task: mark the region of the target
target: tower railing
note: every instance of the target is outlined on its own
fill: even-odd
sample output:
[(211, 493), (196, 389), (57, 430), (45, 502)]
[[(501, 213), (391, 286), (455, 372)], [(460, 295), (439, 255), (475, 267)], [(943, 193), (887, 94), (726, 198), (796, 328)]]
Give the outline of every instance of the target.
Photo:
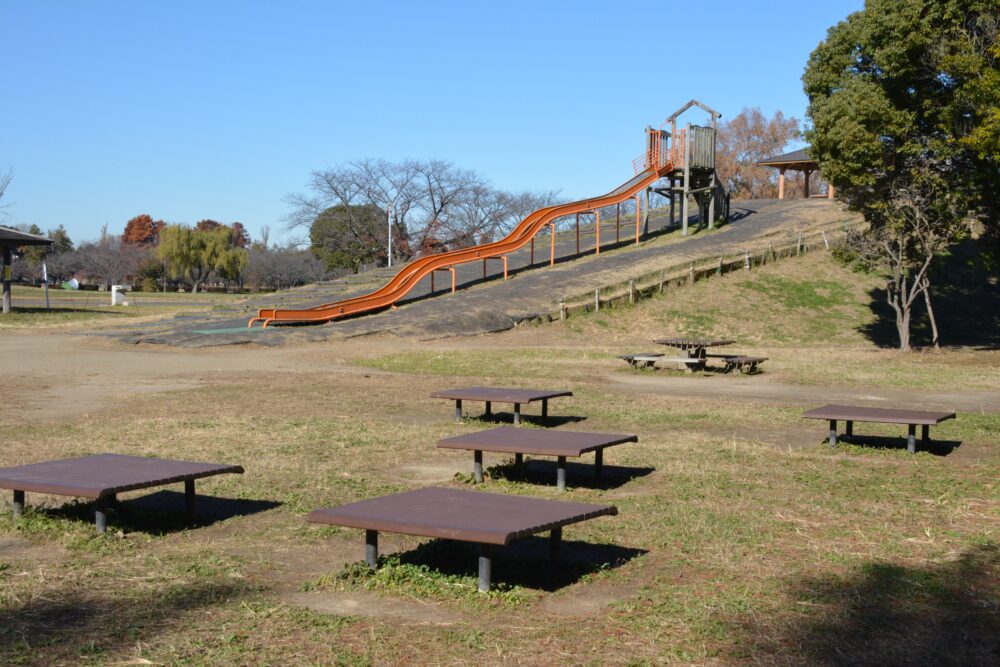
[(633, 171), (637, 175), (651, 168), (658, 170), (671, 163), (674, 168), (682, 168), (684, 163), (684, 156), (685, 130), (678, 131), (671, 142), (669, 134), (653, 130), (647, 130), (647, 148), (645, 152), (633, 160)]

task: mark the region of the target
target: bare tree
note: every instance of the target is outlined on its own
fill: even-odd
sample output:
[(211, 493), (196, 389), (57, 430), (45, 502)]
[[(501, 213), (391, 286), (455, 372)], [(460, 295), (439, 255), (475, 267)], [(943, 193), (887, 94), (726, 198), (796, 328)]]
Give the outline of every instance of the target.
[(141, 247), (122, 242), (120, 236), (109, 234), (105, 225), (98, 240), (82, 244), (76, 252), (81, 272), (85, 277), (95, 280), (106, 286), (117, 283), (122, 283), (134, 273), (139, 262), (148, 256), (148, 251)]
[(911, 350), (910, 331), (913, 305), (920, 297), (924, 298), (931, 327), (934, 348), (939, 347), (938, 327), (932, 306), (930, 268), (935, 256), (957, 240), (966, 228), (968, 211), (962, 209), (962, 196), (947, 187), (947, 181), (940, 176), (941, 171), (950, 168), (929, 153), (910, 159), (906, 177), (898, 179), (890, 186), (889, 205), (882, 218), (868, 230), (848, 237), (847, 246), (866, 267), (886, 274), (886, 301), (894, 311), (901, 352)]
[[(13, 171), (9, 169), (6, 173), (0, 173), (0, 200), (2, 200), (5, 193), (12, 179), (13, 175)], [(4, 208), (1, 205), (0, 208)]]

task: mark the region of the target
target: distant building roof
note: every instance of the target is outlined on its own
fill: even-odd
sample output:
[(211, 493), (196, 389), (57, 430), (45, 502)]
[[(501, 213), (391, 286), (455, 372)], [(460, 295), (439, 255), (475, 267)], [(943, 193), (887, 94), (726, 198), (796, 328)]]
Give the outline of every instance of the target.
[(53, 241), (47, 238), (4, 227), (0, 227), (0, 245), (14, 246), (35, 245), (50, 245)]
[(811, 165), (818, 168), (818, 163), (809, 156), (809, 147), (807, 147), (759, 161), (757, 164), (767, 166), (772, 166), (807, 165)]

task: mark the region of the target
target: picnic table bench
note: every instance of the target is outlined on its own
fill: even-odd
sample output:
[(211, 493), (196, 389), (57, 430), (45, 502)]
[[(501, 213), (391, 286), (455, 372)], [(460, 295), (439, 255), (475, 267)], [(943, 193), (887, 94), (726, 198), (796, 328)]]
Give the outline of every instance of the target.
[(639, 368), (646, 368), (653, 367), (656, 361), (657, 361), (666, 355), (660, 353), (636, 353), (621, 355), (618, 358), (627, 362), (634, 367)]
[(514, 415), (513, 420), (515, 425), (520, 424), (521, 416), (521, 405), (537, 401), (542, 401), (541, 416), (545, 420), (548, 416), (548, 401), (553, 398), (573, 395), (572, 391), (545, 390), (510, 388), (469, 387), (465, 388), (438, 391), (431, 394), (431, 398), (443, 398), (455, 401), (455, 417), (457, 422), (462, 420), (462, 400), (485, 401), (485, 417), (492, 417), (492, 403), (497, 402), (514, 404)]
[(472, 450), (474, 454), (474, 478), (477, 483), (483, 483), (483, 468), (482, 457), (483, 451), (515, 453), (515, 463), (523, 463), (523, 455), (555, 456), (557, 460), (557, 487), (561, 492), (566, 490), (566, 457), (579, 457), (592, 450), (595, 454), (594, 472), (596, 477), (601, 477), (603, 465), (603, 450), (608, 447), (638, 440), (636, 435), (529, 429), (519, 429), (508, 427), (500, 427), (442, 439), (436, 445), (441, 448)]
[(850, 406), (831, 404), (807, 411), (803, 414), (803, 418), (829, 420), (829, 445), (834, 448), (838, 443), (837, 420), (846, 421), (845, 437), (853, 436), (853, 425), (854, 421), (876, 423), (905, 424), (908, 426), (907, 449), (910, 453), (916, 453), (916, 425), (922, 425), (921, 443), (926, 445), (929, 441), (929, 427), (956, 417), (955, 412), (942, 412)]
[(52, 461), (42, 462), (0, 469), (0, 488), (13, 489), (13, 515), (15, 519), (22, 514), (25, 506), (25, 492), (32, 492), (95, 499), (95, 523), (98, 534), (107, 531), (107, 507), (115, 502), (119, 493), (181, 482), (185, 484), (185, 509), (188, 520), (193, 519), (195, 504), (195, 480), (224, 473), (244, 473), (242, 466), (161, 459), (113, 454), (102, 454)]
[(492, 577), (492, 549), (518, 539), (546, 531), (550, 531), (550, 555), (553, 561), (558, 560), (563, 527), (599, 516), (618, 514), (615, 506), (568, 502), (436, 487), (431, 487), (371, 499), (331, 508), (317, 509), (307, 516), (309, 522), (365, 529), (366, 533), (365, 561), (374, 570), (378, 565), (378, 531), (479, 543), (478, 590), (483, 593), (489, 590)]
[(736, 370), (742, 373), (751, 374), (758, 372), (758, 366), (769, 358), (765, 357), (759, 357), (740, 355), (738, 356), (723, 356), (724, 363), (726, 364), (726, 373)]

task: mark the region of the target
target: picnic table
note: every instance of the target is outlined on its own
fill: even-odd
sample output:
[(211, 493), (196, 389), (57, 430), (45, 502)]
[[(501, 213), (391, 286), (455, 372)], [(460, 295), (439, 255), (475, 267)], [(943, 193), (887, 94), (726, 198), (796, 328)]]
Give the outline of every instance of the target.
[(25, 492), (31, 492), (96, 499), (95, 523), (98, 534), (106, 531), (108, 506), (116, 502), (118, 493), (182, 482), (185, 486), (185, 507), (187, 519), (193, 519), (195, 504), (195, 480), (224, 473), (244, 473), (242, 466), (161, 459), (113, 454), (102, 454), (42, 462), (0, 469), (0, 488), (13, 489), (13, 515), (15, 519), (23, 513), (25, 502)]
[(494, 546), (506, 545), (514, 540), (550, 530), (550, 554), (553, 561), (558, 559), (563, 527), (599, 516), (618, 514), (615, 506), (568, 502), (436, 487), (431, 487), (371, 499), (331, 508), (317, 509), (307, 516), (309, 522), (365, 529), (366, 533), (365, 561), (374, 570), (378, 565), (378, 531), (479, 543), (478, 588), (481, 593), (489, 590), (492, 576), (492, 550)]
[(514, 425), (520, 424), (521, 416), (521, 405), (541, 400), (541, 418), (548, 418), (548, 401), (553, 398), (573, 395), (572, 391), (545, 390), (510, 388), (468, 387), (464, 388), (438, 391), (431, 394), (431, 398), (443, 398), (455, 401), (455, 417), (457, 422), (462, 420), (462, 400), (485, 401), (485, 417), (490, 418), (492, 414), (492, 403), (511, 403), (514, 407)]
[(837, 420), (846, 421), (845, 437), (853, 436), (853, 425), (854, 421), (876, 423), (906, 424), (908, 426), (907, 449), (910, 453), (916, 453), (916, 425), (922, 425), (921, 443), (925, 445), (929, 442), (929, 427), (956, 417), (955, 412), (942, 412), (851, 406), (829, 404), (803, 413), (803, 418), (829, 420), (829, 445), (834, 448), (838, 443)]
[(679, 349), (685, 356), (670, 359), (664, 358), (659, 361), (668, 361), (685, 364), (688, 371), (704, 368), (708, 348), (730, 345), (736, 341), (732, 340), (698, 338), (663, 338), (654, 340), (655, 343)]
[(555, 456), (557, 460), (557, 487), (561, 492), (566, 490), (566, 457), (579, 457), (592, 450), (595, 454), (594, 472), (596, 478), (602, 475), (604, 448), (638, 440), (636, 435), (529, 429), (500, 427), (447, 438), (438, 441), (437, 447), (442, 448), (472, 450), (474, 454), (474, 478), (477, 483), (483, 483), (483, 451), (515, 453), (515, 463), (523, 463), (523, 455)]

